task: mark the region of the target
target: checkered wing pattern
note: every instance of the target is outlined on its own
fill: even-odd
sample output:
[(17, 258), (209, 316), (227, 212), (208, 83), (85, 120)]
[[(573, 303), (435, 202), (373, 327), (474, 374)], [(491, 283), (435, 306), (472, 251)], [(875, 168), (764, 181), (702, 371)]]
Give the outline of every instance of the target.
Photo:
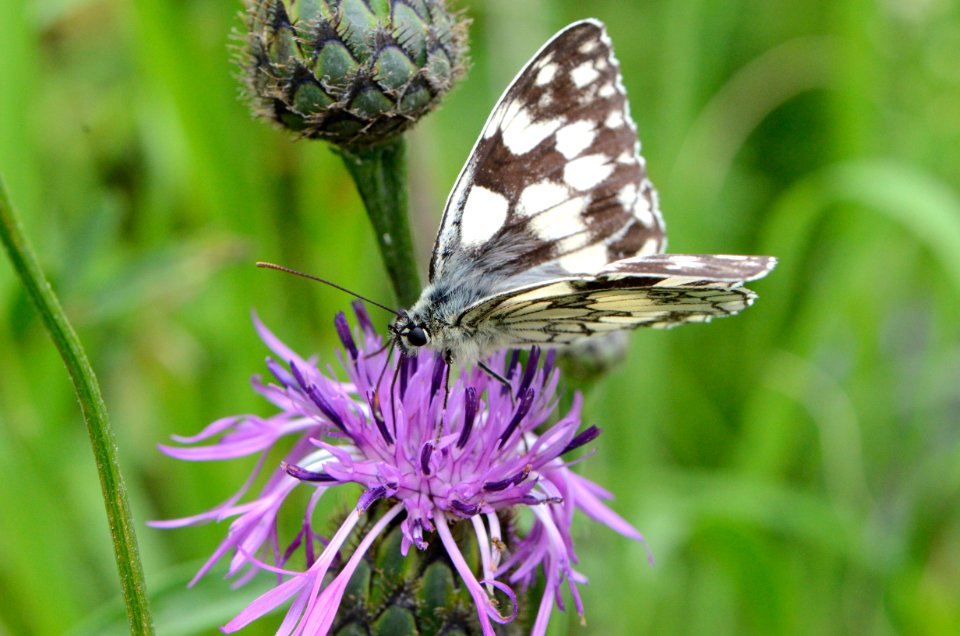
[(447, 202), (431, 263), (431, 281), (453, 272), (479, 269), (493, 273), (497, 290), (564, 275), (592, 272), (620, 259), (661, 252), (665, 246), (665, 232), (654, 188), (649, 182), (617, 62), (610, 42), (600, 22), (586, 21), (573, 24), (555, 36), (524, 67), (495, 106)]

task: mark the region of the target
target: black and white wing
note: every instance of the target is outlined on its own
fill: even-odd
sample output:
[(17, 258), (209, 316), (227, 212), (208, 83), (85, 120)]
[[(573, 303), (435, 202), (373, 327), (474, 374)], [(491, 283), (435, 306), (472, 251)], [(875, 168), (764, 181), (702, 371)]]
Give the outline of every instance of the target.
[(715, 317), (735, 314), (749, 306), (756, 296), (753, 292), (740, 286), (744, 282), (764, 276), (775, 264), (773, 257), (755, 256), (660, 254), (612, 263), (596, 276), (574, 277), (534, 284), (490, 297), (474, 305), (461, 315), (458, 325), (466, 330), (496, 332), (496, 347), (549, 346), (571, 344), (588, 337), (612, 331), (639, 327), (668, 328), (687, 322), (705, 322)]
[(736, 313), (750, 305), (756, 295), (740, 286), (769, 272), (776, 260), (770, 257), (663, 254), (667, 238), (655, 191), (649, 181), (612, 46), (601, 23), (588, 19), (565, 28), (546, 44), (519, 73), (494, 108), (447, 201), (430, 266), (430, 285), (402, 321), (407, 328), (422, 325), (431, 345), (454, 359), (465, 359), (503, 347), (568, 344), (599, 333), (642, 326), (665, 327)]
[(494, 108), (447, 201), (430, 266), (431, 283), (467, 272), (483, 281), (484, 291), (494, 293), (531, 283), (570, 275), (596, 273), (612, 261), (664, 251), (665, 231), (654, 190), (646, 176), (645, 166), (611, 43), (601, 23), (589, 20), (572, 24), (548, 42), (519, 73)]

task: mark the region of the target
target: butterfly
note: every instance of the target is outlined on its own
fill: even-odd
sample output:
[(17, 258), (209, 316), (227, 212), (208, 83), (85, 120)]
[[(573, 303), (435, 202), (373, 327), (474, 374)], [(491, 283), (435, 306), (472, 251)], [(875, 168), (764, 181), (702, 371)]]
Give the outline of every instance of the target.
[(649, 181), (612, 44), (601, 22), (590, 19), (570, 24), (548, 41), (517, 74), (493, 109), (448, 198), (432, 253), (428, 285), (410, 310), (399, 311), (389, 330), (404, 356), (413, 356), (424, 346), (442, 353), (448, 363), (469, 364), (500, 348), (571, 345), (600, 334), (639, 327), (665, 328), (737, 313), (751, 304), (757, 295), (740, 285), (767, 275), (777, 261), (774, 257), (700, 254), (665, 254), (666, 235), (655, 189)]

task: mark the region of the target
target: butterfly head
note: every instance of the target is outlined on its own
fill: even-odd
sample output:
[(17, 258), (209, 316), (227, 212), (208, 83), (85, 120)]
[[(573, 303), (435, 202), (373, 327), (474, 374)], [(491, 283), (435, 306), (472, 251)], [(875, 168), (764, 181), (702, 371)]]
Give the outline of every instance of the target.
[(430, 333), (427, 329), (425, 325), (413, 320), (407, 312), (401, 311), (396, 319), (391, 325), (390, 330), (404, 355), (416, 355), (420, 347), (428, 345), (431, 339)]

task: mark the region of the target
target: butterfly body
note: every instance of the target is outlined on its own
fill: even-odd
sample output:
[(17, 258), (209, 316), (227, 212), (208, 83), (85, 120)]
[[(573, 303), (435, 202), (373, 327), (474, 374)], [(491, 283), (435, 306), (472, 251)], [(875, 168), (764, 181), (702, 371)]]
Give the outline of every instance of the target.
[(771, 271), (776, 259), (760, 256), (665, 254), (666, 233), (655, 190), (649, 180), (612, 46), (602, 24), (592, 19), (572, 24), (553, 37), (520, 71), (493, 109), (447, 201), (430, 264), (430, 282), (415, 305), (399, 315), (390, 328), (403, 354), (414, 356), (422, 346), (442, 353), (449, 362), (469, 363), (501, 347), (562, 346), (611, 331), (646, 326), (662, 328), (736, 313), (752, 303), (756, 294), (740, 286)]

